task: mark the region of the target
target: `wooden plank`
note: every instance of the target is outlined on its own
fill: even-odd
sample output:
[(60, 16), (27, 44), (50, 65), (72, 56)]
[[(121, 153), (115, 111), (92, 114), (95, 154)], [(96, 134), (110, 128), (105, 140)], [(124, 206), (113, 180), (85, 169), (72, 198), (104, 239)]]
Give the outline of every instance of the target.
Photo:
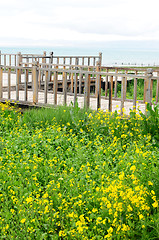
[(33, 88), (33, 103), (36, 104), (38, 103), (38, 76), (37, 69), (37, 65), (34, 65), (32, 68), (32, 74), (33, 80), (32, 78)]
[[(65, 76), (65, 72), (62, 73), (63, 85), (63, 89), (64, 87)], [(65, 64), (65, 57), (63, 60), (63, 64)], [(64, 71), (66, 68), (66, 66), (63, 66)]]
[[(156, 93), (156, 103), (158, 103), (159, 93), (159, 79), (157, 79)], [(157, 72), (157, 76), (159, 76), (159, 72)]]
[(137, 78), (134, 78), (134, 87), (133, 100), (133, 109), (136, 109), (137, 93)]
[(26, 102), (28, 99), (27, 89), (28, 85), (28, 69), (25, 69), (25, 76), (24, 89), (24, 98)]
[(91, 75), (87, 73), (85, 76), (85, 81), (84, 96), (84, 106), (87, 110), (89, 108), (90, 102), (90, 79)]
[(39, 89), (41, 89), (41, 78), (42, 72), (39, 68), (39, 72), (38, 79)]
[[(117, 98), (117, 83), (118, 85), (117, 80), (118, 76), (115, 76), (115, 80), (114, 93), (114, 97)], [(115, 69), (115, 73), (118, 74), (118, 69)]]
[(121, 92), (121, 115), (123, 115), (123, 111), (125, 98), (125, 85), (126, 87), (125, 81), (125, 77), (122, 77), (122, 81)]
[(20, 69), (17, 68), (16, 71), (16, 101), (19, 101), (19, 81), (20, 77), (19, 79), (20, 73)]
[(3, 84), (3, 70), (1, 66), (0, 68), (0, 98), (3, 98), (3, 90), (2, 92)]
[(57, 105), (57, 85), (58, 77), (58, 73), (56, 70), (54, 73), (54, 91), (53, 89), (54, 95), (54, 105)]
[(152, 100), (153, 97), (153, 79), (151, 79), (150, 86), (150, 96)]
[(44, 89), (44, 103), (46, 104), (47, 103), (47, 99), (48, 87), (48, 71), (45, 71), (45, 76)]
[(63, 87), (64, 101), (64, 105), (68, 104), (67, 103), (67, 74), (65, 71), (64, 75), (65, 73), (64, 78), (64, 83)]
[(11, 55), (9, 55), (9, 66), (11, 66)]
[[(107, 94), (108, 88), (108, 75), (106, 75), (105, 86), (105, 97), (107, 97), (108, 93)], [(106, 69), (106, 72), (108, 72), (108, 69)]]
[[(99, 78), (97, 73), (96, 75), (96, 79), (95, 90), (95, 94), (97, 98), (98, 96), (98, 89), (99, 85), (100, 77)], [(96, 72), (99, 72), (100, 70), (100, 66), (98, 61), (96, 64)]]
[(9, 68), (8, 71), (8, 99), (12, 98), (11, 97), (11, 68)]
[(82, 71), (82, 67), (80, 67), (79, 80), (79, 94), (81, 94), (82, 88), (82, 84), (83, 76)]
[(77, 77), (78, 77), (76, 72), (75, 74), (74, 72), (74, 107), (75, 107), (77, 99)]
[(90, 66), (90, 57), (88, 57), (88, 66)]
[(110, 76), (110, 80), (109, 89), (109, 111), (113, 112), (112, 111), (112, 102), (113, 88), (113, 76)]
[[(73, 73), (71, 73), (71, 93), (73, 93), (74, 82)], [(71, 67), (71, 70), (73, 70), (73, 67)]]
[[(127, 86), (127, 77), (125, 77), (125, 88), (124, 97), (124, 101), (126, 98)], [(125, 72), (126, 76), (128, 73), (127, 69)]]
[(4, 71), (6, 71), (6, 55), (4, 55)]

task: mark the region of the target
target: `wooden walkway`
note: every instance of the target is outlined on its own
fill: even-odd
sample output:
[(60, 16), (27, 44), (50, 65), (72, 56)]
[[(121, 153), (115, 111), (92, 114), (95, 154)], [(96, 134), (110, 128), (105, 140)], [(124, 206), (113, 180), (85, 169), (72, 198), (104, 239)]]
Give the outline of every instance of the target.
[[(10, 99), (8, 99), (8, 94), (7, 90), (8, 84), (8, 75), (7, 73), (3, 73), (3, 86), (4, 90), (3, 93), (2, 100), (16, 101), (16, 90), (15, 92), (16, 84), (16, 74), (14, 74), (14, 73), (10, 75), (11, 84)], [(133, 101), (129, 100), (126, 100), (124, 104), (124, 112), (127, 116), (131, 110), (129, 109), (133, 110)], [(105, 111), (109, 109), (109, 100), (104, 97), (101, 97), (101, 108), (104, 112)], [(120, 112), (121, 101), (120, 99), (118, 100), (113, 100), (112, 103), (112, 111), (116, 111), (117, 110), (119, 114)], [(97, 110), (97, 99), (96, 97), (92, 95), (92, 97), (90, 94), (90, 108), (93, 110)], [(47, 104), (54, 105), (54, 96), (53, 91), (48, 91), (47, 98)], [(39, 105), (43, 105), (45, 96), (44, 91), (40, 90), (38, 92), (38, 103)], [(84, 106), (84, 95), (80, 94), (77, 94), (77, 98), (78, 106), (81, 108), (85, 107)], [(28, 105), (33, 105), (33, 91), (32, 89), (28, 89), (27, 93), (28, 101)], [(64, 103), (64, 97), (63, 93), (58, 92), (57, 95), (57, 105), (63, 105)], [(72, 93), (67, 93), (67, 105), (73, 105), (74, 99), (74, 94)], [(24, 90), (19, 90), (19, 102), (25, 102), (25, 94)], [(144, 113), (145, 111), (145, 104), (140, 101), (136, 104), (137, 110), (138, 108)], [(25, 75), (21, 73), (21, 82), (24, 83), (25, 79)], [(28, 83), (32, 81), (32, 77), (30, 74)]]
[[(119, 113), (129, 115), (130, 110), (137, 109), (140, 109), (144, 114), (146, 103), (152, 103), (152, 97), (154, 94), (153, 84), (155, 83), (155, 102), (157, 103), (159, 99), (159, 68), (138, 68), (110, 67), (102, 66), (102, 52), (95, 56), (55, 56), (52, 51), (48, 56), (45, 51), (43, 54), (5, 54), (0, 52), (0, 101), (9, 101), (20, 102), (21, 104), (34, 106), (43, 105), (61, 105), (65, 104), (74, 106), (77, 101), (80, 108), (84, 107), (93, 109), (94, 110), (102, 109), (104, 111), (113, 111), (117, 110)], [(142, 101), (137, 99), (138, 87), (140, 81), (144, 82)], [(133, 88), (133, 96), (131, 100), (126, 99), (127, 93), (127, 88), (130, 83)]]

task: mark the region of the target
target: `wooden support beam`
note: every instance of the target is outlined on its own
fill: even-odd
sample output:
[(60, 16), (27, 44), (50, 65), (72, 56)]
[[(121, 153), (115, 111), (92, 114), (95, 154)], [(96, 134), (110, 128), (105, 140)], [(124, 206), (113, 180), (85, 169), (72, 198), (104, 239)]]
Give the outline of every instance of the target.
[(4, 68), (0, 67), (0, 99), (3, 98), (3, 89), (2, 91), (3, 85), (3, 69)]
[[(97, 104), (97, 111), (101, 106), (101, 75), (100, 74), (96, 74), (96, 90)], [(96, 67), (98, 73), (100, 70), (100, 64), (101, 63), (97, 62), (97, 69)]]
[(28, 69), (25, 69), (25, 75), (24, 88), (24, 98), (26, 102), (28, 99), (28, 94), (27, 90), (28, 84)]
[[(108, 93), (108, 75), (106, 75), (105, 86), (105, 97), (107, 97)], [(106, 72), (108, 72), (108, 69), (106, 69)]]
[(57, 105), (57, 88), (58, 76), (58, 72), (56, 72), (58, 71), (54, 72), (54, 89), (53, 87), (54, 91), (53, 89), (54, 95), (54, 105)]
[[(137, 110), (136, 109), (136, 108), (137, 94), (137, 78), (134, 78), (134, 86), (133, 99), (133, 109)], [(138, 74), (136, 73), (135, 73), (136, 75)]]
[(37, 62), (33, 65), (32, 70), (32, 76), (33, 80), (32, 78), (33, 88), (33, 103), (36, 104), (38, 103), (38, 75), (37, 66)]
[(64, 101), (64, 105), (68, 104), (67, 103), (67, 74), (65, 71), (64, 76), (64, 82), (63, 87)]
[(124, 104), (125, 98), (125, 88), (126, 86), (125, 81), (126, 83), (125, 77), (122, 77), (122, 81), (121, 92), (121, 115), (123, 115)]
[(75, 107), (77, 99), (77, 78), (78, 76), (76, 72), (74, 75), (74, 107)]
[(81, 94), (82, 90), (82, 82), (83, 76), (82, 71), (82, 67), (80, 67), (79, 80), (79, 94)]
[(9, 68), (8, 71), (8, 99), (12, 98), (11, 97), (11, 68)]
[(20, 69), (17, 68), (16, 71), (16, 101), (19, 101), (19, 87), (20, 73)]
[[(156, 93), (156, 103), (158, 103), (159, 93), (159, 79), (157, 79)], [(157, 76), (159, 76), (159, 72), (157, 72)]]
[(87, 73), (85, 76), (85, 80), (84, 95), (84, 106), (87, 110), (89, 108), (90, 102), (90, 74)]
[(49, 76), (48, 71), (45, 71), (45, 76), (44, 89), (44, 103), (46, 104), (47, 103), (47, 99), (48, 87), (48, 74)]
[[(114, 97), (117, 98), (117, 87), (118, 81), (117, 83), (118, 76), (115, 76), (115, 82), (114, 93)], [(118, 69), (115, 69), (115, 73), (117, 74), (118, 73)]]
[(113, 88), (113, 76), (110, 76), (110, 80), (109, 89), (109, 111), (112, 112), (112, 102)]

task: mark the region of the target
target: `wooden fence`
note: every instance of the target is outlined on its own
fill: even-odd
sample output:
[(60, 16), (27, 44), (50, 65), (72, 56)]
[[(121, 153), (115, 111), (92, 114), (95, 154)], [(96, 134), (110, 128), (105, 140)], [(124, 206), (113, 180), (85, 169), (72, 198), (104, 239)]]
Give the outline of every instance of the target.
[(43, 53), (44, 54), (23, 54), (20, 52), (16, 54), (10, 54), (2, 53), (0, 50), (0, 65), (2, 64), (4, 67), (4, 71), (6, 68), (6, 66), (21, 66), (22, 62), (24, 65), (24, 63), (28, 65), (30, 63), (38, 62), (39, 64), (43, 63), (50, 64), (63, 64), (74, 65), (78, 65), (95, 66), (97, 61), (101, 64), (100, 65), (102, 64), (102, 53), (98, 53), (100, 54), (96, 56), (55, 56), (51, 51), (49, 55), (47, 55), (45, 50)]
[[(134, 109), (137, 105), (137, 82), (143, 79), (144, 83), (143, 98), (142, 103), (151, 103), (153, 94), (153, 82), (156, 81), (156, 96), (155, 101), (158, 102), (159, 88), (159, 69), (127, 68), (111, 68), (101, 66), (101, 62), (99, 61), (92, 65), (67, 64), (65, 63), (61, 64), (56, 61), (56, 63), (38, 62), (27, 62), (21, 60), (19, 66), (5, 65), (0, 65), (0, 101), (9, 100), (20, 101), (25, 104), (39, 105), (37, 104), (43, 103), (44, 105), (49, 104), (57, 105), (57, 97), (60, 93), (63, 97), (63, 104), (67, 104), (68, 95), (73, 97), (73, 105), (75, 105), (78, 97), (83, 97), (84, 105), (86, 108), (90, 108), (90, 102), (92, 98), (96, 98), (96, 109), (101, 108), (101, 99), (108, 99), (108, 110), (112, 112), (112, 107), (113, 101), (117, 100), (120, 101), (120, 109), (122, 115), (125, 102), (128, 101), (132, 102)], [(133, 85), (133, 99), (126, 99), (126, 93), (127, 85), (130, 80)], [(39, 93), (43, 93), (43, 98), (42, 102), (39, 102)], [(32, 91), (32, 98), (31, 100), (27, 97)], [(53, 97), (51, 101), (48, 99), (51, 93)], [(59, 84), (61, 87), (61, 92), (58, 92)], [(20, 94), (23, 93), (23, 98), (20, 100)], [(120, 89), (118, 92), (118, 83), (120, 85)], [(102, 94), (104, 90), (103, 97)]]

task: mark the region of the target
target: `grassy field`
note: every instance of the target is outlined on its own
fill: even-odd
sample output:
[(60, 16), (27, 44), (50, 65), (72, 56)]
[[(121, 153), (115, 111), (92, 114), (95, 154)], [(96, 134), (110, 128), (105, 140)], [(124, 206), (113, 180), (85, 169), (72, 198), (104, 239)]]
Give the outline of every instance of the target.
[(159, 239), (159, 130), (159, 107), (155, 107), (154, 111), (148, 105), (147, 116), (131, 112), (129, 117), (121, 117), (117, 113), (84, 111), (78, 108), (64, 107), (49, 109), (30, 110), (22, 113), (8, 104), (0, 104), (0, 213), (0, 239), (35, 239), (39, 240), (76, 239), (106, 239), (111, 240), (126, 239), (141, 240)]

